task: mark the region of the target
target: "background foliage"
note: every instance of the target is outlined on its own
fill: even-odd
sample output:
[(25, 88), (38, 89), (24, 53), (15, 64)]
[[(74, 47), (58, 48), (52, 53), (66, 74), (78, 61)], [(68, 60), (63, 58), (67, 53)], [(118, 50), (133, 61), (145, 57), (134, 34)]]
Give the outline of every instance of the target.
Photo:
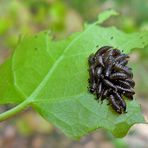
[[(127, 32), (131, 32), (139, 30), (147, 29), (147, 8), (147, 4), (144, 0), (140, 1), (136, 0), (128, 1), (92, 1), (87, 0), (86, 4), (79, 1), (47, 1), (49, 0), (43, 1), (15, 1), (17, 0), (10, 1), (6, 1), (2, 0), (1, 3), (0, 16), (1, 14), (0, 25), (0, 33), (1, 35), (0, 40), (1, 48), (0, 52), (2, 57), (1, 59), (1, 63), (5, 57), (7, 57), (10, 52), (13, 52), (13, 48), (15, 47), (18, 40), (19, 35), (21, 39), (22, 34), (31, 34), (38, 31), (51, 28), (54, 33), (54, 38), (59, 39), (63, 38), (72, 32), (82, 30), (82, 23), (84, 19), (92, 22), (96, 17), (98, 13), (107, 8), (116, 8), (122, 15), (118, 19), (114, 18), (109, 21), (104, 23), (105, 26), (116, 24), (117, 27)], [(135, 49), (131, 56), (132, 60), (131, 64), (134, 68), (135, 72), (135, 80), (137, 81), (136, 90), (137, 93), (136, 96), (140, 102), (144, 102), (142, 105), (146, 115), (146, 110), (143, 104), (146, 104), (147, 92), (147, 66), (147, 48), (143, 49), (144, 50)], [(17, 123), (19, 131), (23, 131), (22, 127), (26, 126), (26, 130), (27, 128), (30, 134), (33, 127), (27, 126), (26, 122), (21, 123)], [(24, 120), (32, 120), (28, 117), (24, 117)], [(6, 110), (10, 106), (5, 106)], [(50, 128), (49, 125), (45, 128)], [(5, 108), (3, 106), (2, 110)], [(142, 98), (143, 100), (139, 100)]]

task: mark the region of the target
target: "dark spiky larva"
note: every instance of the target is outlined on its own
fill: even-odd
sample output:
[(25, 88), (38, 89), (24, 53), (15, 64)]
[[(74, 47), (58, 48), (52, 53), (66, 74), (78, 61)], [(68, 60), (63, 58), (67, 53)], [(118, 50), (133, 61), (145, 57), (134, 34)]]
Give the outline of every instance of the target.
[(95, 54), (91, 54), (88, 59), (89, 69), (89, 92), (95, 95), (96, 95), (96, 100), (100, 100), (102, 101), (105, 99), (107, 99), (112, 108), (119, 114), (126, 113), (126, 103), (124, 99), (125, 97), (129, 99), (129, 100), (133, 100), (133, 95), (135, 94), (134, 89), (135, 83), (133, 79), (133, 76), (132, 69), (127, 66), (129, 57), (128, 55), (123, 53), (119, 50), (115, 48), (108, 46), (102, 46)]

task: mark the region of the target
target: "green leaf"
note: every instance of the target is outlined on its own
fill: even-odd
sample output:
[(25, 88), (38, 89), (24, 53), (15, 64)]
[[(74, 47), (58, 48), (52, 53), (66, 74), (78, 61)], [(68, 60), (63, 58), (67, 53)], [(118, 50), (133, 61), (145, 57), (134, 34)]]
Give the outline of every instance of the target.
[(9, 60), (5, 62), (5, 63), (0, 66), (0, 104), (4, 104), (11, 103), (13, 104), (22, 102), (24, 100), (24, 96), (22, 96), (22, 94), (16, 89), (15, 88), (15, 83), (13, 78), (12, 69), (12, 59), (9, 59)]
[(104, 22), (106, 20), (111, 16), (116, 16), (119, 14), (114, 10), (111, 9), (107, 10), (101, 13), (98, 17), (98, 24), (100, 24)]
[(108, 130), (116, 137), (121, 137), (125, 136), (132, 124), (137, 123), (144, 122), (143, 116), (141, 114), (140, 108), (136, 101), (126, 101), (127, 105), (128, 113), (126, 114), (119, 115), (114, 112), (111, 107), (107, 105), (108, 104), (104, 101), (103, 105), (94, 100), (92, 96), (86, 93), (87, 94), (82, 94), (77, 96), (73, 96), (68, 99), (63, 100), (63, 98), (59, 99), (58, 101), (53, 99), (54, 100), (48, 101), (50, 100), (36, 100), (34, 103), (34, 107), (44, 118), (53, 123), (58, 127), (61, 128), (64, 133), (73, 138), (79, 138), (84, 135), (98, 128), (102, 128)]
[[(2, 72), (8, 67), (9, 68), (7, 76), (9, 83), (8, 87), (14, 94), (12, 98), (7, 91), (7, 86), (1, 88), (5, 82), (2, 78), (0, 80), (1, 87), (0, 88), (0, 93), (3, 101), (0, 100), (0, 104), (9, 103), (11, 98), (13, 103), (23, 102), (15, 108), (3, 115), (0, 115), (0, 120), (3, 120), (17, 112), (25, 108), (25, 106), (31, 105), (35, 110), (41, 114), (44, 118), (58, 127), (67, 135), (74, 138), (79, 138), (98, 128), (102, 128), (108, 130), (116, 137), (123, 137), (128, 131), (131, 126), (136, 123), (140, 123), (144, 121), (140, 108), (136, 101), (126, 101), (128, 113), (120, 115), (116, 113), (105, 102), (101, 104), (94, 100), (95, 96), (89, 94), (87, 89), (88, 83), (88, 66), (87, 64), (88, 56), (99, 48), (95, 46), (101, 47), (105, 45), (109, 45), (120, 49), (127, 53), (128, 53), (134, 48), (142, 48), (148, 44), (148, 32), (135, 33), (129, 34), (124, 33), (118, 30), (114, 27), (105, 28), (97, 25), (98, 22), (87, 26), (82, 32), (76, 33), (70, 36), (65, 40), (57, 41), (52, 40), (48, 32), (42, 32), (34, 36), (25, 37), (19, 44), (14, 53), (10, 61), (4, 68), (0, 67), (0, 78), (4, 76), (6, 72)], [(102, 21), (109, 17), (109, 13), (106, 15), (102, 15), (103, 17)], [(20, 96), (19, 100), (13, 97), (20, 95), (23, 99)]]

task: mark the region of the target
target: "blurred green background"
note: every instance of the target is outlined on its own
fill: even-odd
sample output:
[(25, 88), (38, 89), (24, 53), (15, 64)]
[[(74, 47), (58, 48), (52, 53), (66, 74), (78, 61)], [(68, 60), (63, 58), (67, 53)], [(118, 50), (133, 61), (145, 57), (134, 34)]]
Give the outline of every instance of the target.
[[(78, 0), (0, 0), (0, 64), (12, 53), (21, 37), (25, 34), (30, 34), (44, 30), (51, 29), (54, 39), (61, 39), (66, 37), (73, 32), (80, 31), (82, 30), (84, 21), (87, 22), (93, 22), (101, 11), (111, 8), (116, 10), (122, 15), (119, 17), (114, 17), (104, 23), (104, 26), (110, 26), (114, 25), (126, 32), (131, 32), (147, 30), (148, 32), (148, 0), (84, 0), (86, 1)], [(18, 116), (13, 119), (0, 123), (0, 148), (49, 148), (117, 148), (125, 148), (129, 147), (134, 148), (148, 148), (148, 125), (135, 125), (124, 139), (115, 139), (108, 133), (102, 130), (93, 133), (83, 138), (79, 141), (73, 141), (64, 136), (59, 130), (55, 128), (30, 109)], [(146, 121), (148, 121), (148, 72), (148, 47), (144, 49), (135, 49), (131, 54), (131, 63), (130, 63), (134, 70), (134, 78), (136, 82), (136, 97), (142, 108)], [(5, 111), (11, 107), (8, 105), (0, 107), (0, 112)]]

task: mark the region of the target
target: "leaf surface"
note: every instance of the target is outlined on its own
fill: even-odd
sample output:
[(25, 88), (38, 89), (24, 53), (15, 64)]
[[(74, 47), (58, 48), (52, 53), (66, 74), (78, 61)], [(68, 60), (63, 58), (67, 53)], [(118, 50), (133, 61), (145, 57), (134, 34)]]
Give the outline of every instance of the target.
[[(136, 101), (130, 101), (126, 100), (128, 113), (120, 115), (113, 111), (109, 105), (108, 107), (105, 100), (103, 104), (101, 104), (94, 100), (95, 96), (89, 94), (87, 89), (88, 83), (88, 56), (96, 51), (100, 47), (108, 45), (123, 50), (123, 52), (128, 53), (134, 48), (144, 48), (148, 43), (148, 32), (135, 33), (129, 34), (124, 33), (118, 30), (114, 27), (105, 28), (97, 25), (97, 23), (101, 23), (110, 16), (108, 12), (107, 15), (101, 15), (98, 21), (93, 24), (88, 25), (82, 32), (76, 33), (68, 37), (67, 39), (59, 41), (55, 41), (50, 38), (48, 32), (42, 32), (34, 36), (26, 37), (20, 42), (13, 55), (10, 62), (5, 66), (1, 66), (0, 71), (2, 71), (0, 75), (1, 77), (6, 73), (2, 72), (8, 67), (8, 77), (10, 91), (13, 91), (13, 97), (9, 97), (9, 93), (6, 91), (7, 85), (4, 92), (0, 86), (0, 92), (3, 92), (1, 104), (4, 104), (4, 100), (6, 99), (5, 104), (10, 102), (17, 103), (26, 99), (27, 99), (31, 106), (44, 117), (44, 118), (58, 127), (67, 135), (74, 138), (78, 138), (98, 128), (102, 128), (111, 131), (112, 134), (117, 137), (123, 137), (133, 124), (144, 122), (144, 119), (141, 113), (140, 107)], [(2, 78), (0, 78), (1, 86), (5, 83)], [(18, 94), (21, 96), (18, 101)], [(110, 13), (110, 15), (114, 15), (114, 13)], [(9, 76), (13, 77), (13, 81)]]

